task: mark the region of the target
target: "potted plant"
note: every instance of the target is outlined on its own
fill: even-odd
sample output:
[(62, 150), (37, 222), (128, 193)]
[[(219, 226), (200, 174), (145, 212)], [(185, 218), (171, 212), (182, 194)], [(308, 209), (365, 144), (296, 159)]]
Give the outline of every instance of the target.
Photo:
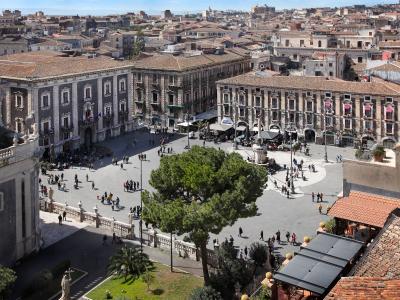
[(375, 161), (380, 162), (382, 162), (385, 156), (385, 151), (383, 146), (382, 145), (378, 145), (373, 151), (372, 153)]

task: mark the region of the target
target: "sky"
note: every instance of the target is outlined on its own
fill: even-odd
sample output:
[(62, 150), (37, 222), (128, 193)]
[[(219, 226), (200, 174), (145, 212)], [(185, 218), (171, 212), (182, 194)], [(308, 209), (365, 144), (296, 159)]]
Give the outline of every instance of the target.
[(278, 9), (287, 8), (292, 8), (334, 6), (346, 6), (356, 4), (365, 4), (369, 5), (395, 3), (395, 0), (317, 0), (288, 0), (284, 1), (280, 0), (272, 0), (265, 2), (259, 1), (233, 0), (216, 0), (212, 1), (208, 0), (0, 0), (0, 9), (19, 9), (25, 14), (41, 10), (48, 14), (87, 14), (96, 15), (116, 13), (123, 13), (129, 11), (135, 11), (143, 10), (151, 14), (159, 14), (162, 10), (169, 9), (174, 13), (198, 12), (210, 7), (213, 9), (223, 10), (232, 9), (249, 11), (251, 7), (257, 4), (260, 5), (266, 4), (270, 6), (274, 6)]

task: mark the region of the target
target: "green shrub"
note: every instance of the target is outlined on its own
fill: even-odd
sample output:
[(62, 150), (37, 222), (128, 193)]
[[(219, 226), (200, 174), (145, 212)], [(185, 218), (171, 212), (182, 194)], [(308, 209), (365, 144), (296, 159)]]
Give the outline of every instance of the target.
[(212, 287), (208, 286), (203, 286), (205, 287), (200, 287), (193, 290), (191, 294), (189, 299), (192, 300), (222, 300), (220, 293), (213, 289)]
[(330, 233), (334, 233), (335, 225), (336, 227), (335, 219), (331, 219), (325, 223), (325, 227), (327, 232)]
[(105, 292), (105, 299), (113, 299), (111, 292), (108, 290)]

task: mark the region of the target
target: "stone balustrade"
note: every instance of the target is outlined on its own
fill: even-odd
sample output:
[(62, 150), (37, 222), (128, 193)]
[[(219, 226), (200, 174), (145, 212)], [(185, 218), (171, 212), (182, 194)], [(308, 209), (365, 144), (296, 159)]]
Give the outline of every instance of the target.
[[(94, 207), (94, 212), (89, 212), (84, 210), (81, 203), (79, 205), (79, 209), (68, 205), (67, 203), (63, 204), (46, 198), (40, 206), (43, 210), (62, 215), (64, 211), (67, 213), (67, 217), (74, 219), (80, 222), (88, 223), (98, 228), (103, 228), (108, 230), (125, 239), (135, 239), (134, 229), (134, 225), (121, 222), (114, 219), (101, 216), (98, 212), (97, 207)], [(149, 246), (169, 250), (171, 246), (171, 238), (169, 234), (160, 233), (152, 229), (143, 229), (143, 241)], [(174, 236), (172, 240), (173, 251), (181, 257), (199, 261), (200, 259), (200, 253), (195, 244), (176, 239)], [(208, 261), (211, 266), (216, 266), (217, 260), (214, 251), (209, 249), (207, 253)]]

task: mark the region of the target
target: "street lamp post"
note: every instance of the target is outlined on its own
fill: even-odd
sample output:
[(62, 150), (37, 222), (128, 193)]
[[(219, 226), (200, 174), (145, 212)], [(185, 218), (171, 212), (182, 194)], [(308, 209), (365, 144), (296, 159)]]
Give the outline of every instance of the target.
[(296, 193), (295, 192), (293, 176), (293, 160), (292, 137), (292, 133), (291, 131), (289, 136), (290, 140), (290, 158), (291, 162), (290, 164), (291, 168), (290, 175), (291, 191), (292, 194)]
[(233, 103), (234, 121), (234, 134), (233, 149), (236, 150), (238, 149), (238, 146), (236, 138), (237, 138), (237, 107), (236, 98), (233, 99)]
[(142, 170), (143, 170), (142, 166), (144, 158), (144, 156), (142, 153), (138, 155), (140, 162), (140, 219), (139, 223), (140, 231), (140, 248), (142, 253), (143, 251), (143, 230), (142, 211), (143, 203), (142, 199), (143, 183), (143, 177)]
[(324, 156), (325, 162), (328, 163), (328, 159), (327, 146), (327, 133), (326, 128), (327, 130), (326, 123), (326, 108), (324, 108), (324, 147), (325, 151)]
[(187, 130), (187, 148), (190, 149), (190, 141), (189, 132), (190, 128), (189, 123), (189, 114), (186, 114)]

